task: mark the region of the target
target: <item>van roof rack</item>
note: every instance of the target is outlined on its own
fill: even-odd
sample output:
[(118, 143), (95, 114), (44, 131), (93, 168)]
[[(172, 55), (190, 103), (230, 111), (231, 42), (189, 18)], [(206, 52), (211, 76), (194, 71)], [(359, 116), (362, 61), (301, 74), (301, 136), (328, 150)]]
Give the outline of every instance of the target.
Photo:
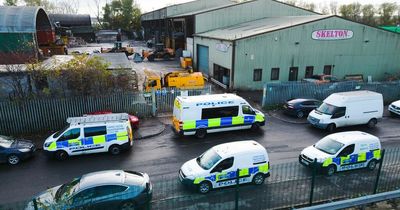
[(128, 120), (129, 118), (127, 113), (111, 113), (113, 114), (109, 114), (89, 115), (85, 115), (81, 117), (73, 117), (67, 118), (67, 123), (72, 124), (92, 123), (101, 122), (113, 121), (117, 121)]

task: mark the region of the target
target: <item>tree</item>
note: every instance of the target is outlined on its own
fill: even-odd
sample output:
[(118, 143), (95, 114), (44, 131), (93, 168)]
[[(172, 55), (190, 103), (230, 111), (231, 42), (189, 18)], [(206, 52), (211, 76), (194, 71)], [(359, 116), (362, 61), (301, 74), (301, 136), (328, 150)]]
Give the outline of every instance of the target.
[(376, 25), (375, 16), (376, 11), (373, 5), (372, 4), (368, 4), (363, 6), (362, 7), (362, 23), (374, 26)]
[(104, 28), (118, 29), (119, 28), (126, 31), (132, 31), (133, 29), (140, 30), (140, 20), (141, 12), (137, 4), (132, 0), (113, 0), (110, 4), (107, 3), (103, 8), (103, 24)]
[(4, 4), (4, 6), (16, 6), (18, 1), (19, 0), (6, 0)]
[(395, 12), (397, 9), (397, 4), (395, 3), (382, 3), (379, 8), (380, 20), (380, 25), (395, 25), (395, 21), (396, 22), (393, 16), (394, 16)]
[(336, 15), (338, 14), (338, 3), (335, 1), (331, 1), (329, 5), (330, 11), (331, 14)]
[(359, 3), (351, 3), (353, 4), (341, 5), (339, 8), (339, 13), (340, 13), (342, 17), (355, 21), (361, 21), (361, 4)]
[(50, 13), (54, 11), (56, 7), (55, 6), (55, 5), (48, 0), (24, 0), (24, 1), (27, 7), (28, 6), (41, 6), (45, 8), (46, 12), (50, 12)]
[(57, 1), (56, 6), (54, 6), (53, 13), (62, 14), (76, 14), (78, 13), (79, 3), (78, 1), (72, 0), (63, 0), (61, 1)]

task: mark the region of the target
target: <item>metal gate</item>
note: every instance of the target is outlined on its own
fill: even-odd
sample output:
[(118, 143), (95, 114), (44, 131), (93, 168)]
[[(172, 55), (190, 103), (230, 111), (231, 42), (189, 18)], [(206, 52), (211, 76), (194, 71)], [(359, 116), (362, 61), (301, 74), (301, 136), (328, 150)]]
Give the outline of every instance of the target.
[(197, 56), (198, 70), (202, 72), (203, 74), (208, 75), (209, 75), (209, 48), (206, 46), (201, 45), (197, 45)]

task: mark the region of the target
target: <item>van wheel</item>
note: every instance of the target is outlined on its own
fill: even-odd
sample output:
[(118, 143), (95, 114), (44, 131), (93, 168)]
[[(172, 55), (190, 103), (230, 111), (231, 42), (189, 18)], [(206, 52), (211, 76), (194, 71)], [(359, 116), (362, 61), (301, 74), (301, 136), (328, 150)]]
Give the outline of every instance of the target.
[(332, 133), (336, 128), (335, 124), (332, 123), (331, 125), (330, 123), (326, 129), (329, 133)]
[(260, 129), (260, 127), (258, 123), (253, 123), (251, 127), (252, 132), (253, 131), (256, 131)]
[(260, 185), (264, 183), (265, 177), (263, 174), (260, 173), (256, 174), (253, 178), (253, 184), (258, 185)]
[(326, 175), (328, 176), (332, 176), (336, 171), (336, 167), (333, 165), (329, 165), (326, 170)]
[(209, 183), (211, 182), (205, 181), (204, 181), (200, 183), (198, 187), (198, 191), (203, 194), (205, 194), (209, 192), (212, 188), (211, 184)]
[(113, 155), (117, 155), (121, 153), (121, 150), (119, 145), (111, 145), (109, 149), (109, 153)]
[(55, 158), (60, 161), (63, 161), (67, 159), (68, 157), (68, 156), (67, 152), (63, 151), (64, 150), (60, 150), (55, 153)]
[(367, 166), (368, 170), (373, 171), (376, 167), (377, 163), (378, 162), (374, 159), (370, 161)]
[(298, 111), (296, 115), (297, 117), (298, 118), (303, 118), (304, 116), (304, 112), (303, 111), (299, 111), (299, 113)]
[(207, 133), (207, 130), (203, 128), (199, 129), (198, 129), (195, 134), (196, 137), (201, 139), (205, 137)]
[(370, 122), (367, 123), (368, 128), (374, 128), (377, 123), (377, 120), (376, 119), (372, 119), (368, 121)]

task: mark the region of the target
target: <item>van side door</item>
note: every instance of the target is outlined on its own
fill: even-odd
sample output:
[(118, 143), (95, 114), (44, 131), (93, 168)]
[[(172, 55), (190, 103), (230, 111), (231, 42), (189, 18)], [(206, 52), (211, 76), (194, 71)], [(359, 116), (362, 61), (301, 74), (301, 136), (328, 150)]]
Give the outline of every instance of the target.
[(56, 145), (57, 143), (57, 148), (61, 148), (65, 149), (68, 153), (70, 155), (82, 154), (82, 152), (80, 149), (82, 136), (81, 133), (81, 128), (71, 128), (63, 133), (57, 140)]
[(244, 125), (251, 125), (255, 122), (255, 118), (256, 112), (250, 107), (252, 106), (246, 105), (242, 105), (241, 108), (242, 108), (242, 112), (244, 119)]
[(82, 142), (83, 148), (84, 149), (82, 149), (84, 153), (94, 153), (106, 151), (106, 141), (107, 143), (106, 137), (107, 131), (106, 126), (95, 126), (91, 127), (87, 127), (83, 128), (84, 138)]
[(335, 112), (331, 117), (332, 123), (333, 121), (336, 125), (336, 127), (342, 127), (348, 125), (348, 117), (346, 111), (346, 107), (338, 107), (335, 111)]
[(358, 154), (355, 153), (355, 144), (351, 144), (342, 149), (342, 151), (336, 156), (339, 157), (340, 157), (340, 166), (338, 169), (338, 171), (343, 171), (347, 170), (354, 169), (355, 164), (357, 164), (358, 158)]
[(212, 176), (215, 175), (215, 183), (213, 183), (213, 184), (215, 188), (227, 186), (234, 185), (236, 181), (236, 171), (233, 166), (234, 164), (234, 157), (230, 157), (223, 160), (214, 167), (210, 172)]

